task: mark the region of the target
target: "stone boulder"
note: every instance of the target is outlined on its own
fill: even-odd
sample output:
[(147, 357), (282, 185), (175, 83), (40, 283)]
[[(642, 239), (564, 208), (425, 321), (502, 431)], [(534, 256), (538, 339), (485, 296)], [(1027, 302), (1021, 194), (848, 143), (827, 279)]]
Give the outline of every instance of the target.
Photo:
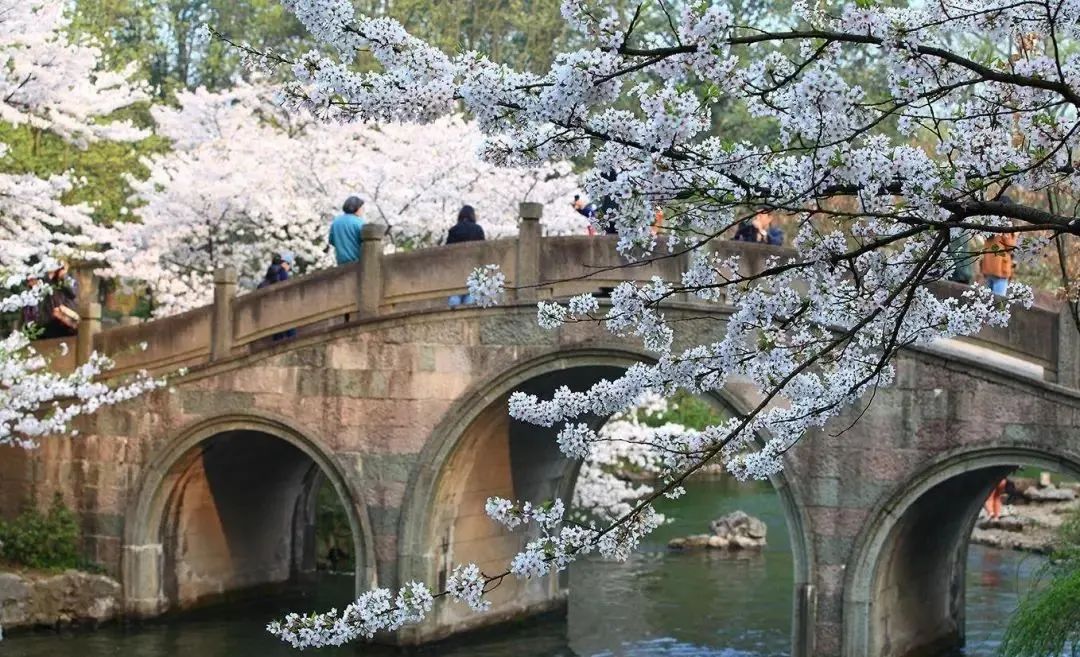
[(1023, 532), (1025, 528), (1033, 524), (1033, 521), (1029, 518), (1021, 516), (1004, 516), (996, 520), (992, 520), (988, 517), (983, 517), (978, 520), (976, 527), (979, 529), (996, 529), (1011, 532)]
[(735, 511), (710, 523), (711, 534), (701, 534), (671, 539), (668, 544), (671, 549), (698, 549), (705, 548), (721, 550), (761, 550), (766, 544), (767, 527), (764, 522), (741, 511)]
[(1053, 486), (1041, 487), (1032, 486), (1026, 489), (1023, 494), (1029, 499), (1036, 502), (1065, 501), (1070, 501), (1076, 499), (1076, 491), (1070, 488), (1058, 488)]
[(117, 580), (104, 576), (70, 570), (56, 575), (29, 573), (0, 573), (0, 627), (11, 628), (76, 624), (96, 624), (115, 618), (119, 612), (121, 588)]
[(762, 549), (766, 544), (767, 527), (764, 522), (741, 511), (736, 511), (710, 522), (710, 529), (714, 535), (726, 540), (732, 548), (743, 549)]

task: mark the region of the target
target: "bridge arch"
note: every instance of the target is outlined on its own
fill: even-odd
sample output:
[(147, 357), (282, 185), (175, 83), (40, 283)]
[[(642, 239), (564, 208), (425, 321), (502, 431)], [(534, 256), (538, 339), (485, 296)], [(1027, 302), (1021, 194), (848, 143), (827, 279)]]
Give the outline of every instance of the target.
[[(184, 590), (172, 550), (182, 541), (200, 551), (198, 543), (206, 538), (186, 531), (187, 527), (205, 527), (206, 514), (200, 514), (199, 506), (222, 506), (211, 510), (219, 541), (234, 539), (237, 556), (248, 550), (260, 551), (247, 571), (225, 583), (241, 588), (278, 582), (283, 574), (290, 578), (301, 565), (303, 545), (267, 546), (268, 538), (285, 533), (293, 543), (304, 528), (298, 524), (313, 506), (314, 493), (320, 477), (333, 487), (345, 509), (351, 530), (356, 566), (354, 587), (357, 592), (375, 585), (374, 551), (366, 507), (350, 478), (320, 441), (283, 418), (265, 412), (249, 411), (201, 419), (177, 431), (150, 457), (136, 486), (125, 517), (121, 566), (125, 611), (132, 616), (151, 616), (217, 592), (224, 593), (225, 573), (205, 573), (204, 583), (190, 577), (191, 585)], [(263, 532), (237, 532), (229, 538), (224, 516), (235, 522), (249, 522), (248, 528), (263, 526)], [(194, 499), (189, 490), (216, 485), (227, 497)], [(281, 486), (289, 486), (276, 506), (262, 496)], [(219, 544), (201, 554), (229, 558), (232, 551)], [(262, 463), (248, 459), (257, 455), (264, 459)], [(214, 470), (231, 475), (214, 477)]]
[[(474, 466), (478, 445), (470, 442), (469, 433), (480, 425), (509, 421), (505, 404), (506, 397), (513, 391), (536, 388), (535, 382), (548, 380), (548, 395), (554, 389), (550, 384), (572, 372), (590, 371), (594, 379), (618, 376), (633, 364), (652, 360), (646, 352), (618, 348), (580, 347), (570, 349), (563, 347), (513, 365), (473, 388), (446, 415), (433, 431), (421, 452), (403, 502), (399, 530), (399, 581), (417, 580), (441, 583), (447, 565), (435, 553), (445, 546), (446, 537), (435, 536), (439, 503), (456, 497), (448, 493), (444, 481), (463, 468)], [(806, 600), (814, 574), (808, 523), (801, 497), (788, 476), (782, 473), (771, 481), (781, 502), (792, 546), (794, 567), (793, 616), (793, 644), (804, 647), (813, 630), (813, 605)], [(428, 625), (405, 629), (399, 639), (404, 643), (420, 643), (460, 630), (474, 622), (496, 622), (504, 615), (509, 617), (521, 611), (519, 606), (500, 614), (498, 602), (484, 621), (469, 612), (434, 617)], [(718, 406), (745, 413), (755, 405), (751, 400), (742, 398), (738, 391), (726, 390), (709, 396)], [(564, 463), (564, 469), (552, 493), (569, 502), (580, 463)], [(526, 603), (557, 599), (557, 582), (548, 577), (549, 590), (523, 591)], [(553, 430), (547, 429), (553, 437), (545, 443), (557, 454)], [(492, 495), (507, 495), (504, 491), (492, 489), (483, 492)], [(517, 494), (518, 499), (536, 499), (528, 494)], [(607, 418), (598, 418), (596, 424), (601, 425)], [(499, 531), (486, 517), (484, 522)], [(535, 459), (529, 467), (538, 467)], [(795, 655), (805, 654), (796, 649)]]
[(938, 654), (964, 644), (966, 556), (970, 537), (982, 505), (994, 485), (1019, 465), (1034, 466), (1080, 477), (1080, 453), (1046, 445), (1008, 444), (953, 450), (935, 458), (873, 509), (857, 539), (845, 574), (843, 600), (843, 657), (903, 657), (914, 654)]

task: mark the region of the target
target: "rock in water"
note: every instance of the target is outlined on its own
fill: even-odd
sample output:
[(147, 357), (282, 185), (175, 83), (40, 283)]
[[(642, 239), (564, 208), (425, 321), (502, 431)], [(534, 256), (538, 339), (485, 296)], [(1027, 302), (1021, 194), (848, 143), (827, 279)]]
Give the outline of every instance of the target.
[(1031, 487), (1024, 491), (1024, 496), (1033, 501), (1069, 501), (1075, 499), (1077, 493), (1073, 490), (1068, 488), (1058, 488), (1051, 486), (1041, 488)]
[(767, 527), (764, 522), (741, 511), (735, 511), (710, 523), (710, 528), (714, 535), (726, 540), (731, 547), (742, 549), (762, 549), (766, 544)]
[(996, 520), (992, 520), (988, 518), (980, 518), (977, 523), (978, 529), (997, 529), (1010, 532), (1023, 532), (1026, 526), (1032, 524), (1031, 520), (1016, 516), (1006, 516)]
[(706, 548), (722, 550), (759, 550), (766, 545), (767, 528), (764, 522), (741, 511), (736, 511), (710, 523), (711, 534), (701, 534), (671, 539), (668, 544), (669, 549), (695, 549)]
[(114, 618), (120, 610), (121, 588), (117, 581), (105, 576), (69, 570), (59, 574), (15, 573), (0, 573), (0, 625), (11, 627), (55, 626), (76, 623), (96, 624)]

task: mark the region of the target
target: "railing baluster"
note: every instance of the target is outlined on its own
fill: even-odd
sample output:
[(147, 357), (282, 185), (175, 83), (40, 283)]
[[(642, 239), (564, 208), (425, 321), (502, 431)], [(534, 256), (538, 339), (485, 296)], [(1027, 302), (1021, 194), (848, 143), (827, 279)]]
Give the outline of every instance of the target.
[(222, 267), (215, 270), (214, 277), (214, 294), (213, 313), (211, 327), (211, 361), (225, 359), (231, 354), (233, 343), (233, 319), (232, 306), (235, 298), (237, 285), (237, 271), (232, 267)]
[(377, 316), (382, 302), (383, 288), (383, 239), (386, 232), (386, 225), (374, 223), (367, 223), (362, 226), (361, 233), (361, 255), (360, 259), (359, 312), (361, 318), (372, 318)]
[(540, 220), (543, 212), (543, 204), (526, 202), (519, 205), (519, 213), (520, 217), (515, 276), (516, 298), (520, 301), (535, 301), (538, 297), (537, 287), (541, 281), (541, 239), (542, 233)]
[(102, 309), (100, 304), (95, 302), (86, 303), (79, 309), (80, 317), (76, 339), (76, 364), (81, 365), (87, 363), (94, 348), (94, 337), (101, 329), (101, 323)]

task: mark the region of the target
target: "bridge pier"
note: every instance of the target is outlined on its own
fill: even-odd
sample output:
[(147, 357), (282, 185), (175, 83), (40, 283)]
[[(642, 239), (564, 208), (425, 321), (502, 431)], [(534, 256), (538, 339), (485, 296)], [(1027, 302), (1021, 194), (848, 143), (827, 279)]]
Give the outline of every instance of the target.
[(163, 572), (163, 546), (159, 543), (124, 546), (122, 555), (123, 571), (121, 578), (123, 588), (125, 616), (132, 618), (150, 618), (160, 615), (166, 607), (166, 601), (162, 593), (161, 584)]

